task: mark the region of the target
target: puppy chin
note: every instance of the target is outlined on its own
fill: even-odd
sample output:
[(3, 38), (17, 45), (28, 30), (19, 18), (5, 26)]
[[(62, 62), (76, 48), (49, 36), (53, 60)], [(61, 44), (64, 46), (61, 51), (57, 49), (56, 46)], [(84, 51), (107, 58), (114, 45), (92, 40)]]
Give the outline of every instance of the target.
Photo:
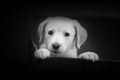
[(58, 49), (60, 50), (49, 49), (50, 52), (54, 54), (60, 54), (65, 52), (65, 50)]
[(63, 48), (61, 48), (57, 50), (55, 50), (51, 47), (49, 48), (48, 46), (48, 50), (53, 54), (60, 54), (65, 52), (66, 50)]

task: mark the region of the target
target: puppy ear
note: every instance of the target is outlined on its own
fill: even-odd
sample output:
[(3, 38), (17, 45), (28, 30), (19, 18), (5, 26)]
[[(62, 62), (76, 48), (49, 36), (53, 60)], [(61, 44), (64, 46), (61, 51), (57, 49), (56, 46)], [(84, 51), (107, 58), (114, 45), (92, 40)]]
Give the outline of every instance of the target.
[(51, 17), (49, 17), (41, 23), (39, 24), (38, 29), (39, 41), (40, 44), (44, 39), (45, 35), (45, 29), (47, 24), (47, 22), (48, 24), (51, 19)]
[(39, 42), (40, 43), (44, 40), (45, 34), (45, 29), (47, 22), (46, 20), (44, 21), (43, 22), (39, 24), (38, 29)]
[(74, 23), (76, 31), (76, 44), (78, 49), (80, 49), (80, 47), (85, 41), (87, 37), (87, 31), (76, 21), (74, 21)]

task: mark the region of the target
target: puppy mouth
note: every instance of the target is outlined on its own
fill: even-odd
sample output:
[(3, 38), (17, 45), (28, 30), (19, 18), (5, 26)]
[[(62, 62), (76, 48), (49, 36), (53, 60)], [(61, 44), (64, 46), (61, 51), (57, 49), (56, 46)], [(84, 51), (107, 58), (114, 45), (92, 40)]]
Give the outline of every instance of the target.
[(61, 52), (54, 50), (50, 52), (57, 54)]

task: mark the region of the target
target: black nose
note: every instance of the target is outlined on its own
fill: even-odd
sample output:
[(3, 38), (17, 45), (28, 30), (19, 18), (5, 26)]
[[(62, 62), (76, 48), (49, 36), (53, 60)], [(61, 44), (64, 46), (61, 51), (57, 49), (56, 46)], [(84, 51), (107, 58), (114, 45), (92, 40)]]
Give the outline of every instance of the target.
[(55, 42), (52, 46), (54, 50), (58, 50), (60, 46), (60, 44), (56, 43)]

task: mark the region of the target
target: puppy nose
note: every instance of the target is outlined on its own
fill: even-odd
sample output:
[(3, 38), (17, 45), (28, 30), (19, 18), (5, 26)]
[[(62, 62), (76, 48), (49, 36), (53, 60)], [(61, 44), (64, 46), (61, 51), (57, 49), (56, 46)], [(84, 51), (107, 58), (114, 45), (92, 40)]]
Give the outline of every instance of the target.
[(60, 44), (56, 43), (55, 42), (52, 46), (54, 50), (58, 50), (60, 46)]

